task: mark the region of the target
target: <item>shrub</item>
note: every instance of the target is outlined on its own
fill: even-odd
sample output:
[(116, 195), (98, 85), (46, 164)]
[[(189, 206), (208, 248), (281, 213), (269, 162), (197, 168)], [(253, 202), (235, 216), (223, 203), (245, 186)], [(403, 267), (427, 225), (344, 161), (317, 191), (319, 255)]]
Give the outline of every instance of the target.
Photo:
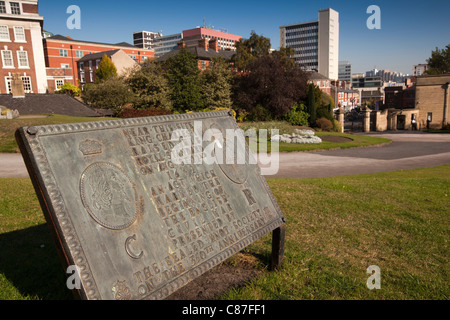
[(138, 109), (140, 110), (134, 109), (127, 109), (122, 111), (120, 115), (123, 118), (136, 118), (143, 117), (156, 116), (172, 114), (172, 112), (165, 109), (159, 108), (151, 108), (149, 109)]
[(80, 88), (68, 82), (67, 82), (63, 85), (58, 87), (56, 91), (54, 92), (64, 94), (69, 94), (74, 97), (79, 96), (80, 96), (81, 92)]
[(332, 131), (335, 132), (341, 133), (343, 132), (342, 127), (340, 122), (335, 119), (333, 119), (333, 126)]
[(296, 126), (308, 126), (308, 120), (310, 116), (305, 110), (307, 108), (303, 105), (293, 105), (290, 111), (286, 114), (285, 118), (291, 125)]
[(331, 131), (333, 129), (333, 125), (331, 121), (325, 118), (321, 118), (316, 121), (316, 125), (323, 131)]

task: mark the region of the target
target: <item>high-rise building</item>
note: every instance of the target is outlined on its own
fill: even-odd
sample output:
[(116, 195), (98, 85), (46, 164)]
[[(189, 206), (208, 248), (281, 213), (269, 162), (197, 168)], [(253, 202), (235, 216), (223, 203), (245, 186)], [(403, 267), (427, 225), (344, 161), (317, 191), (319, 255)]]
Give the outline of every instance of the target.
[(339, 64), (338, 79), (341, 81), (351, 82), (352, 78), (352, 65), (347, 61), (339, 61)]
[(12, 89), (11, 85), (13, 77), (22, 81), (23, 87), (25, 93), (45, 93), (47, 89), (46, 71), (45, 67), (44, 52), (42, 40), (42, 29), (44, 18), (38, 14), (38, 0), (16, 1), (0, 1), (0, 36), (1, 58), (2, 64), (0, 70), (0, 93), (11, 93)]
[(306, 70), (310, 71), (314, 70), (332, 80), (337, 80), (339, 72), (339, 13), (331, 8), (319, 10), (318, 21), (314, 21), (288, 25), (280, 26), (280, 47), (291, 47), (295, 50), (294, 60)]

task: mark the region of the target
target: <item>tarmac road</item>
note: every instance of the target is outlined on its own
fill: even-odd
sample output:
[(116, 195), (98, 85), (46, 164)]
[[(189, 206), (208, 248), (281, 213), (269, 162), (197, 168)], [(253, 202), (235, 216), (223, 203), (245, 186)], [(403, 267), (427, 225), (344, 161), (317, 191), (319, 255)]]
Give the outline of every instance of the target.
[[(380, 147), (359, 148), (344, 150), (327, 151), (314, 153), (304, 152), (279, 153), (279, 169), (276, 175), (267, 175), (266, 178), (307, 178), (324, 177), (404, 170), (450, 164), (450, 134), (404, 133), (372, 133), (367, 135), (384, 137), (393, 140), (392, 144)], [(0, 177), (7, 177), (12, 178), (28, 176), (21, 154), (0, 154)]]
[(325, 177), (393, 171), (432, 167), (446, 164), (450, 164), (450, 134), (406, 133), (371, 133), (370, 136), (376, 136), (391, 139), (393, 143), (380, 147), (358, 148), (343, 150), (327, 151), (315, 153), (300, 152), (292, 153), (280, 153), (280, 164), (278, 173), (274, 175), (267, 175), (266, 178), (308, 178)]

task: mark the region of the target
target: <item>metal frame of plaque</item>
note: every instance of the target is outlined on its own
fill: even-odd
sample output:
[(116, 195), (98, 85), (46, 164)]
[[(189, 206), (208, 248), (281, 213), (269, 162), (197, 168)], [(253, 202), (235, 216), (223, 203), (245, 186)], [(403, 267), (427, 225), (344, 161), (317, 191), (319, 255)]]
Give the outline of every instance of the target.
[(285, 219), (257, 164), (239, 164), (235, 165), (205, 164), (174, 164), (169, 157), (176, 143), (170, 140), (174, 130), (185, 129), (193, 135), (194, 122), (200, 121), (204, 128), (239, 129), (234, 119), (227, 111), (210, 112), (56, 125), (25, 127), (17, 130), (16, 138), (48, 224), (54, 236), (65, 267), (78, 266), (81, 287), (74, 291), (81, 299), (163, 299), (196, 278), (273, 230), (272, 258), (271, 269), (279, 267), (283, 258)]

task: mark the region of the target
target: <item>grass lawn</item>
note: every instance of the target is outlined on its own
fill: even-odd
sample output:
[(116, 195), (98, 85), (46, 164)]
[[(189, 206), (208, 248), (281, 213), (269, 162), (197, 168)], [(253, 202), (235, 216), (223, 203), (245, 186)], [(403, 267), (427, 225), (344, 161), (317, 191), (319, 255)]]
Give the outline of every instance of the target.
[[(220, 298), (241, 300), (250, 299), (444, 299), (450, 298), (448, 241), (450, 234), (450, 165), (432, 168), (353, 176), (313, 179), (270, 179), (269, 184), (287, 220), (285, 260), (282, 269), (277, 272), (267, 271), (271, 245), (271, 236), (267, 235), (225, 263), (239, 263), (240, 258), (251, 262), (261, 271), (260, 276), (241, 287), (230, 291)], [(29, 179), (4, 179), (0, 180), (0, 299), (70, 299), (71, 295), (65, 287), (65, 277), (38, 203)], [(381, 270), (381, 289), (371, 291), (365, 286), (369, 275), (365, 272), (370, 265), (378, 265)]]
[[(107, 118), (75, 117), (57, 115), (53, 115), (46, 118), (17, 119), (9, 120), (0, 120), (0, 153), (18, 153), (19, 151), (14, 135), (17, 128), (35, 125), (43, 125), (97, 121), (105, 120)], [(324, 141), (319, 144), (294, 144), (282, 143), (274, 145), (281, 151), (279, 152), (304, 151), (325, 150), (341, 148), (364, 147), (378, 145), (391, 142), (391, 140), (377, 137), (362, 136), (349, 134), (326, 132), (317, 132), (316, 135), (320, 137), (329, 136), (338, 136), (348, 138), (348, 142), (336, 142)], [(259, 129), (265, 128), (270, 129), (278, 129), (282, 133), (292, 133), (295, 128), (286, 122), (273, 122), (247, 123), (241, 126), (244, 131), (255, 126)], [(271, 152), (271, 145), (268, 141), (267, 148), (267, 152)]]
[[(352, 134), (331, 132), (316, 132), (315, 135), (322, 138), (323, 142), (318, 144), (274, 143), (274, 147), (280, 152), (317, 151), (335, 149), (343, 149), (359, 147), (366, 147), (386, 144), (391, 142), (391, 140), (385, 138), (365, 136)], [(279, 130), (279, 134), (293, 134), (295, 129), (307, 129), (311, 130), (310, 128), (293, 126), (284, 121), (271, 121), (267, 122), (252, 122), (242, 123), (240, 127), (244, 132), (250, 129), (255, 129), (259, 138), (259, 130), (263, 129), (267, 130), (267, 136), (270, 137), (271, 131), (273, 129)], [(266, 144), (256, 145), (259, 152), (272, 152), (272, 146), (270, 140)], [(340, 140), (348, 140), (346, 141), (326, 141), (329, 140), (338, 140), (336, 139), (325, 139), (327, 138), (339, 137), (346, 138)], [(250, 138), (254, 143), (256, 138)], [(251, 151), (256, 151), (254, 147)]]
[(18, 128), (22, 127), (68, 123), (72, 123), (107, 120), (112, 118), (90, 117), (75, 117), (59, 115), (50, 115), (49, 117), (41, 118), (22, 118), (9, 120), (5, 119), (0, 120), (0, 153), (16, 153), (20, 152), (14, 137), (15, 132)]

